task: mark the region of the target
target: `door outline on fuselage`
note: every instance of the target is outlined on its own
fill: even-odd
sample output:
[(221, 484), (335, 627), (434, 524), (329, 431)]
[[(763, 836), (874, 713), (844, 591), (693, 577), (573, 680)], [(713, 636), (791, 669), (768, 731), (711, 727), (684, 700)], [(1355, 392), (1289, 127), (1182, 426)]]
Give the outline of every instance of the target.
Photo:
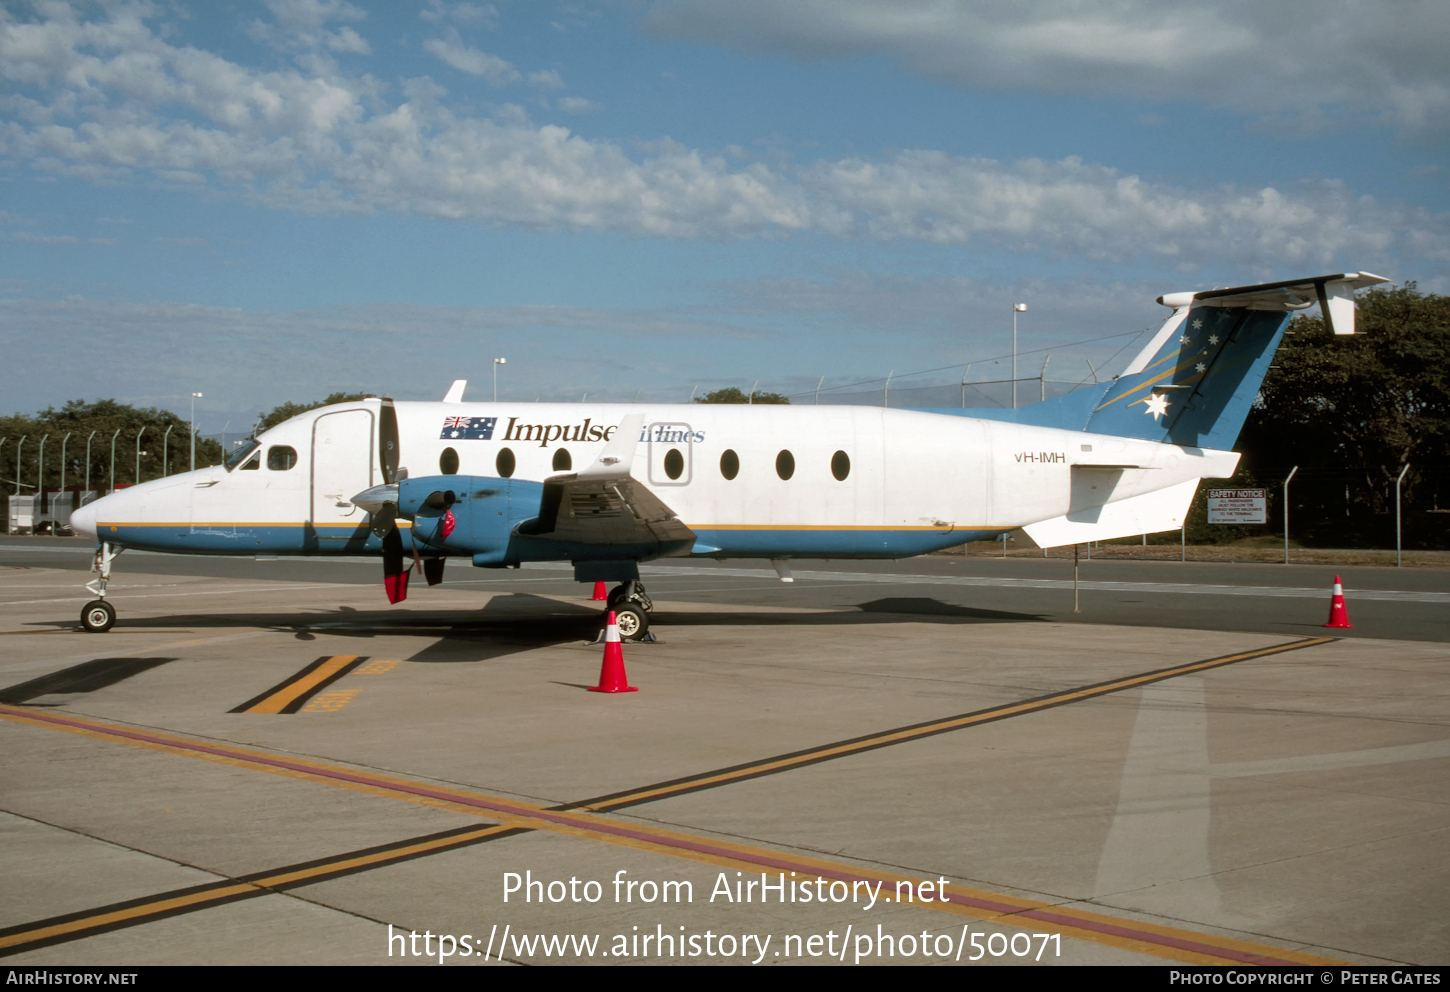
[[(319, 499), (330, 500), (336, 509), (341, 509), (340, 502), (350, 501), (352, 496), (373, 485), (376, 473), (376, 417), (373, 410), (365, 408), (352, 409), (325, 413), (315, 418), (310, 431), (309, 500), (307, 511), (307, 526), (319, 538), (346, 539), (352, 535), (327, 535), (317, 529)], [(355, 491), (320, 494), (320, 488), (349, 488), (349, 484), (342, 480), (336, 483), (319, 482), (318, 473), (322, 460), (319, 456), (318, 434), (320, 424), (329, 417), (344, 417), (362, 413), (367, 416), (366, 449), (367, 464), (366, 478)], [(340, 519), (323, 520), (324, 525), (343, 523), (360, 525), (368, 518), (355, 505), (345, 514), (336, 514)]]
[[(648, 480), (652, 486), (685, 486), (691, 482), (693, 465), (693, 432), (690, 425), (682, 422), (656, 422), (646, 427), (648, 452)], [(683, 467), (679, 477), (672, 479), (666, 470), (665, 461), (671, 449), (682, 449)], [(667, 436), (670, 440), (656, 440)]]

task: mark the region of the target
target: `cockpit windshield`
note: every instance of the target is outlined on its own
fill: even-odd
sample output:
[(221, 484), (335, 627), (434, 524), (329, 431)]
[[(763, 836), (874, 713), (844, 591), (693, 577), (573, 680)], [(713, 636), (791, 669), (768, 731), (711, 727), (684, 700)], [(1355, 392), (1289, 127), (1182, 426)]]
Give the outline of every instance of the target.
[(235, 452), (226, 460), (225, 465), (229, 473), (245, 462), (247, 458), (261, 447), (261, 443), (255, 439), (249, 439), (246, 443), (237, 448)]

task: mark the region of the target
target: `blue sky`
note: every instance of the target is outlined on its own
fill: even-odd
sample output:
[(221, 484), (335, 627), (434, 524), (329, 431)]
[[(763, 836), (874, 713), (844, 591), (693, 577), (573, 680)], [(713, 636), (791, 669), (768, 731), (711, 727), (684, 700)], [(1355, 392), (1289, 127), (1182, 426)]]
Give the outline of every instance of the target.
[(1404, 1), (1371, 18), (1352, 0), (1300, 5), (1193, 0), (1168, 7), (1139, 0), (1092, 6), (1066, 0), (686, 0), (619, 2), (368, 3), (333, 0), (69, 4), (55, 0), (0, 7), (0, 383), (7, 413), (104, 397), (180, 410), (197, 389), (202, 430), (236, 429), (273, 405), (357, 389), (435, 399), (460, 376), (484, 399), (494, 356), (508, 356), (499, 391), (510, 399), (675, 399), (728, 384), (796, 393), (895, 374), (894, 387), (958, 380), (962, 369), (903, 375), (975, 361), (973, 379), (1002, 376), (1014, 302), (1023, 302), (1021, 350), (1047, 354), (1065, 378), (1126, 361), (1123, 336), (1160, 319), (1159, 293), (1356, 269), (1450, 293), (1449, 6)]

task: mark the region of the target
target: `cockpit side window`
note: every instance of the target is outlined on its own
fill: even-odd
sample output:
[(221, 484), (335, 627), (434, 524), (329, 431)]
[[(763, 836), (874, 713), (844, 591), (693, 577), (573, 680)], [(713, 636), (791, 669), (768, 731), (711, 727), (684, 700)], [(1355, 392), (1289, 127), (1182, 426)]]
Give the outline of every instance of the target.
[[(261, 447), (260, 442), (254, 439), (250, 439), (236, 450), (225, 462), (226, 467), (229, 472), (240, 466), (254, 453)], [(250, 469), (258, 468), (258, 464), (254, 463), (243, 467)]]
[(293, 447), (284, 445), (274, 445), (269, 448), (267, 454), (267, 466), (269, 470), (278, 471), (289, 470), (297, 464), (297, 453)]

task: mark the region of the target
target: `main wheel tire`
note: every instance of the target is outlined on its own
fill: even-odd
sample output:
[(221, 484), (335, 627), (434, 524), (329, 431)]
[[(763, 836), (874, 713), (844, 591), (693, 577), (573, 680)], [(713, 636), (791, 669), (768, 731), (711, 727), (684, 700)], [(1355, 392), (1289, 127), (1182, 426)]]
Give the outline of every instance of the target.
[(100, 633), (105, 632), (112, 628), (116, 620), (116, 612), (109, 602), (97, 599), (85, 605), (81, 613), (81, 622), (85, 631), (93, 633)]
[(615, 586), (610, 591), (607, 598), (607, 610), (616, 610), (620, 604), (627, 600), (629, 593), (629, 585), (626, 583)]
[(648, 613), (633, 603), (624, 603), (615, 609), (616, 622), (622, 639), (627, 640), (638, 640), (644, 637), (649, 630), (650, 622)]

